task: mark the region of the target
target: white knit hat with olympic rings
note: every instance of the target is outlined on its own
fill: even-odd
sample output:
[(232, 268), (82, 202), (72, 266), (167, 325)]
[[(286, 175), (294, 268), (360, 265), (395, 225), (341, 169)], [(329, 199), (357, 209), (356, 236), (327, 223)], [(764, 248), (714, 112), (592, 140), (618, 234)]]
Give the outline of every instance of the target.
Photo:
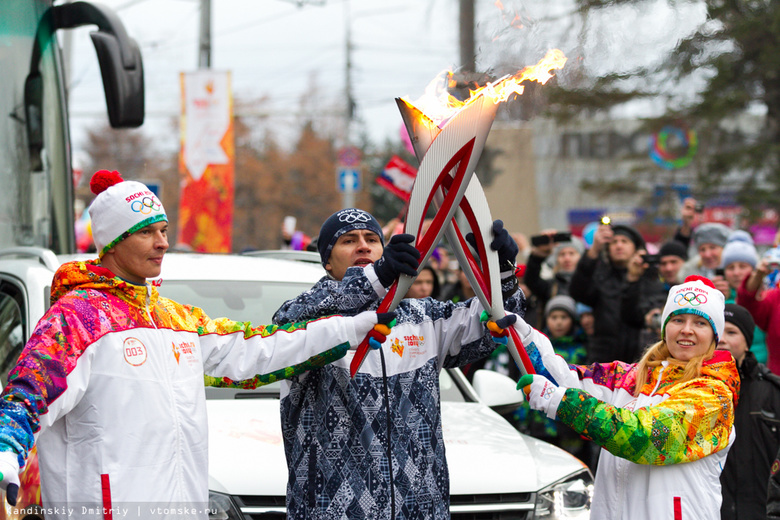
[(160, 201), (145, 184), (135, 181), (124, 181), (119, 173), (115, 171), (100, 170), (94, 174), (90, 182), (90, 188), (97, 196), (89, 208), (93, 238), (100, 258), (110, 249), (133, 233), (151, 224), (162, 221), (168, 221), (165, 210)]
[(670, 289), (665, 307), (662, 313), (662, 337), (667, 323), (672, 316), (680, 314), (694, 314), (706, 318), (710, 323), (715, 333), (715, 341), (718, 342), (723, 333), (725, 322), (724, 312), (725, 304), (725, 298), (722, 292), (716, 289), (712, 281), (707, 278), (699, 276), (688, 276), (682, 284), (674, 286)]

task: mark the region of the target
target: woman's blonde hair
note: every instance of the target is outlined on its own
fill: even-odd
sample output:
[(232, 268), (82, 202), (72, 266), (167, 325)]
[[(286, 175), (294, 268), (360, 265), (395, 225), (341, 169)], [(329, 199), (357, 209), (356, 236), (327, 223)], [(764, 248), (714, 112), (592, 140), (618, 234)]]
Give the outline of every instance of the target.
[(685, 382), (700, 376), (703, 361), (712, 357), (717, 345), (714, 339), (705, 353), (695, 357), (686, 362), (673, 358), (664, 339), (648, 347), (644, 354), (637, 365), (637, 371), (636, 384), (634, 396), (638, 396), (642, 388), (648, 379), (649, 373), (664, 361), (668, 361), (670, 365), (684, 367), (684, 371), (679, 383)]

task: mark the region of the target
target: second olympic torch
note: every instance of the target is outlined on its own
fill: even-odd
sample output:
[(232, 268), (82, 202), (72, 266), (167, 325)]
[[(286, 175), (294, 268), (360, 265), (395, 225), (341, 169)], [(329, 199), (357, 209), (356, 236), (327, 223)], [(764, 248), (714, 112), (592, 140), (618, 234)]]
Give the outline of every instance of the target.
[[(501, 293), (498, 256), (490, 247), (492, 220), (485, 195), (474, 173), (496, 114), (499, 102), (504, 101), (513, 93), (522, 93), (521, 81), (528, 80), (544, 82), (552, 76), (549, 70), (562, 67), (567, 59), (557, 50), (551, 52), (536, 66), (525, 69), (514, 76), (503, 78), (473, 92), (468, 100), (458, 103), (457, 111), (441, 127), (408, 101), (398, 99), (397, 102), (420, 165), (410, 197), (405, 222), (405, 232), (415, 236), (415, 246), (421, 253), (420, 266), (425, 263), (445, 232), (457, 257), (480, 301), (494, 321), (505, 315)], [(405, 295), (415, 278), (402, 274), (391, 287), (379, 307), (378, 312), (386, 312), (394, 309)], [(509, 351), (523, 373), (533, 373), (533, 368), (516, 332), (510, 326), (509, 330), (514, 347), (510, 346)], [(471, 253), (455, 218), (457, 213), (467, 223), (477, 242), (478, 264)], [(368, 354), (368, 343), (365, 339), (358, 348), (349, 367), (353, 378)], [(425, 216), (431, 207), (436, 209), (435, 217), (427, 229), (423, 230)]]

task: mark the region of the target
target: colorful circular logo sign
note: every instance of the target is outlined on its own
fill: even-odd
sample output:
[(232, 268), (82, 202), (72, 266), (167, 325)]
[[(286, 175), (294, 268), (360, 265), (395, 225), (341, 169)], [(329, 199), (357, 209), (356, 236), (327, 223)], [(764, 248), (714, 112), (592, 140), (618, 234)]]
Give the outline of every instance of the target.
[(133, 366), (139, 366), (147, 360), (147, 350), (144, 344), (140, 340), (131, 337), (124, 340), (123, 347), (124, 358), (126, 362)]
[(650, 139), (649, 154), (652, 160), (662, 167), (670, 170), (684, 167), (690, 164), (698, 149), (698, 140), (696, 132), (682, 125), (678, 126), (669, 125), (662, 128), (662, 130), (652, 135)]

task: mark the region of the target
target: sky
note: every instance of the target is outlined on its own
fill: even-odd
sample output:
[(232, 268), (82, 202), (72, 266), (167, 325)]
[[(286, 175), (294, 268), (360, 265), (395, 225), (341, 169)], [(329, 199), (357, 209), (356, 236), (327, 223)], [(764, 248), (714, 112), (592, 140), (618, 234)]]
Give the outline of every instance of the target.
[[(440, 71), (459, 67), (458, 32), (458, 0), (212, 0), (212, 69), (231, 71), (234, 94), (237, 100), (266, 99), (235, 110), (272, 115), (275, 127), (287, 139), (295, 139), (289, 131), (304, 113), (320, 119), (320, 112), (332, 112), (344, 104), (346, 79), (346, 29), (349, 24), (353, 51), (351, 81), (358, 116), (371, 139), (379, 145), (386, 139), (399, 140), (401, 121), (394, 99), (405, 95), (415, 101)], [(628, 70), (659, 57), (704, 18), (700, 2), (683, 3), (673, 11), (665, 0), (646, 1), (605, 14), (576, 15), (571, 0), (476, 0), (477, 69), (503, 73), (536, 63), (550, 48), (560, 48), (570, 59), (559, 75), (563, 79), (583, 68), (594, 74), (612, 70)], [(196, 70), (200, 2), (196, 0), (100, 0), (115, 10), (141, 48), (145, 66), (146, 106), (145, 130), (159, 137), (160, 146), (178, 147), (178, 130), (170, 123), (180, 110), (179, 73)], [(98, 64), (88, 34), (94, 27), (73, 30), (69, 76), (71, 124), (76, 149), (83, 140), (85, 129), (107, 120)]]
[[(234, 95), (238, 99), (252, 100), (267, 96), (268, 101), (256, 109), (277, 116), (282, 127), (301, 112), (301, 99), (308, 90), (307, 106), (334, 108), (342, 104), (345, 97), (346, 17), (349, 12), (352, 38), (352, 88), (359, 115), (372, 139), (378, 142), (399, 136), (400, 120), (393, 98), (405, 95), (420, 95), (427, 83), (443, 70), (457, 65), (457, 0), (354, 0), (350, 2), (326, 0), (303, 5), (283, 0), (212, 0), (212, 69), (231, 71)], [(131, 36), (138, 42), (144, 59), (147, 115), (144, 126), (153, 131), (170, 132), (170, 118), (178, 113), (180, 105), (179, 73), (197, 69), (197, 41), (200, 21), (199, 2), (192, 0), (101, 0), (104, 4), (116, 9)], [(74, 137), (77, 147), (85, 127), (107, 119), (98, 65), (88, 34), (94, 28), (80, 28), (73, 35), (70, 80), (70, 104)], [(171, 135), (173, 146), (178, 145), (178, 135)]]

